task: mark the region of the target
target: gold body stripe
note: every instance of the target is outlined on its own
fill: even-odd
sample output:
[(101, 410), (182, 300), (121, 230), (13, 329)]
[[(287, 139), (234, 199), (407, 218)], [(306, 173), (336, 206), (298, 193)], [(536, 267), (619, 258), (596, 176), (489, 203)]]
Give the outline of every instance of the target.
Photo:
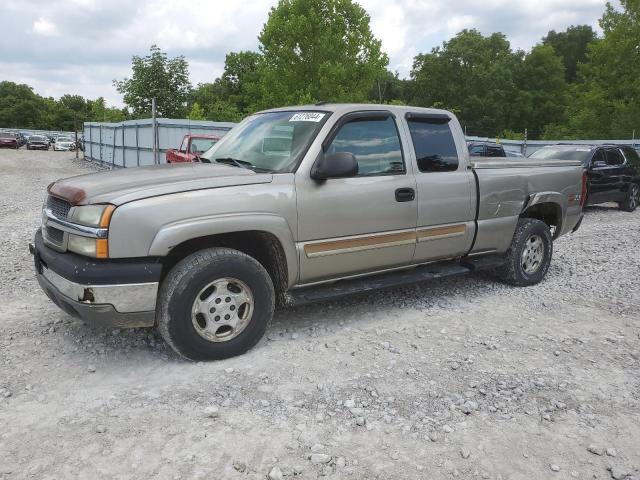
[(440, 239), (464, 235), (466, 231), (466, 225), (462, 224), (439, 227), (422, 228), (416, 231), (410, 231), (394, 233), (369, 235), (360, 237), (336, 240), (314, 242), (304, 245), (304, 250), (307, 257), (311, 258), (346, 253), (350, 253), (388, 247), (412, 244), (423, 241)]
[(455, 225), (422, 229), (417, 230), (417, 240), (420, 241), (436, 240), (437, 239), (447, 238), (464, 235), (466, 232), (466, 224), (459, 224)]

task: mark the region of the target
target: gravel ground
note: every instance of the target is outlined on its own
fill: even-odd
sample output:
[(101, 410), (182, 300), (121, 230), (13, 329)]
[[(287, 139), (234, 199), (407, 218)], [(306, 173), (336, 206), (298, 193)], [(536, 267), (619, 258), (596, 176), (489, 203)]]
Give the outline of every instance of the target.
[(629, 214), (607, 206), (588, 209), (582, 229), (557, 241), (547, 280), (533, 288), (517, 289), (494, 282), (489, 276), (462, 277), (278, 312), (266, 338), (247, 355), (221, 362), (193, 364), (178, 360), (151, 329), (94, 331), (59, 311), (37, 287), (27, 246), (38, 224), (45, 188), (51, 180), (96, 170), (68, 153), (0, 150), (0, 231), (3, 250), (0, 268), (0, 478), (239, 479), (347, 478), (358, 479), (607, 479), (640, 478), (640, 312), (638, 235), (640, 231), (640, 212)]

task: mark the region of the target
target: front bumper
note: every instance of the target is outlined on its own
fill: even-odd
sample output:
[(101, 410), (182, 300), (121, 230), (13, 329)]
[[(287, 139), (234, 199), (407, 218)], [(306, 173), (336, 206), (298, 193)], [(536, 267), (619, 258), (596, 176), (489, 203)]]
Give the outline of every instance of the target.
[(30, 250), (34, 256), (37, 280), (49, 298), (65, 312), (94, 326), (127, 328), (153, 326), (155, 321), (155, 308), (161, 268), (158, 262), (143, 264), (134, 261), (124, 263), (117, 261), (97, 261), (70, 253), (59, 253), (44, 245), (40, 230), (35, 236), (35, 244), (30, 244)]

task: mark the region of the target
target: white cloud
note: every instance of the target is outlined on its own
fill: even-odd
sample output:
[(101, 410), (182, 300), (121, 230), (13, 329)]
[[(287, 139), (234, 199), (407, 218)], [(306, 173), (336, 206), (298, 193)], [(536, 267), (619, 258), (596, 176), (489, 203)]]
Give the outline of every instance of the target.
[(55, 24), (54, 24), (45, 18), (39, 17), (33, 24), (32, 31), (37, 34), (47, 36), (54, 36), (59, 34), (58, 30)]
[[(112, 86), (112, 80), (129, 75), (131, 55), (146, 55), (151, 44), (157, 44), (171, 56), (184, 55), (190, 63), (192, 83), (212, 81), (222, 72), (225, 55), (232, 51), (258, 49), (257, 37), (275, 0), (228, 1), (194, 0), (38, 0), (2, 0), (0, 23), (3, 39), (0, 43), (0, 78), (30, 84), (41, 94), (58, 97), (65, 93), (76, 93), (90, 97), (104, 96), (111, 103), (121, 105), (121, 98)], [(402, 76), (408, 76), (415, 55), (432, 49), (463, 28), (478, 28), (484, 35), (499, 31), (506, 34), (513, 47), (527, 49), (539, 41), (551, 29), (562, 30), (572, 24), (589, 24), (595, 27), (604, 10), (605, 0), (485, 0), (481, 3), (474, 0), (358, 0), (370, 15), (374, 34), (381, 39), (383, 48), (390, 58), (390, 69), (399, 71)]]

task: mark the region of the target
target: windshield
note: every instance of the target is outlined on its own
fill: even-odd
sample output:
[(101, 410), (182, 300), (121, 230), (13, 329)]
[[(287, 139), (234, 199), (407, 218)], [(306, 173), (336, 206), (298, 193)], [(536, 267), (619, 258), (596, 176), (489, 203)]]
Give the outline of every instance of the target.
[(7, 133), (0, 133), (0, 138), (16, 139), (16, 135), (15, 134)]
[(191, 143), (190, 149), (190, 153), (199, 154), (205, 152), (213, 146), (217, 141), (216, 139), (196, 138), (192, 138)]
[(530, 155), (530, 158), (545, 159), (572, 160), (577, 160), (585, 164), (587, 163), (591, 149), (587, 147), (560, 148), (546, 147), (536, 151)]
[(46, 141), (45, 137), (36, 135), (32, 135), (29, 139), (29, 140), (34, 141)]
[(220, 160), (226, 161), (235, 160), (239, 164), (258, 171), (265, 171), (281, 173), (293, 171), (328, 116), (329, 112), (298, 111), (296, 112), (271, 112), (250, 116), (235, 127), (215, 145), (200, 157), (213, 162)]

